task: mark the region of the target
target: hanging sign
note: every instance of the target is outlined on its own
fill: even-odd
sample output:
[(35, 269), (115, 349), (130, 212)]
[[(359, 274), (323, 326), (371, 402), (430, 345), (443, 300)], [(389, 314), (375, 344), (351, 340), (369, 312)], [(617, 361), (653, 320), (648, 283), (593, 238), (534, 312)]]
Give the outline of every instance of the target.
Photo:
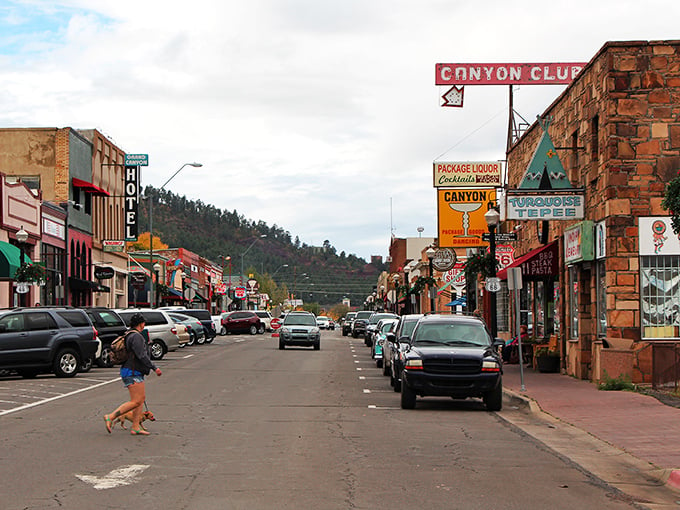
[(500, 162), (496, 161), (488, 161), (486, 162), (434, 162), (434, 187), (486, 187), (501, 186), (501, 173), (502, 167)]
[(680, 255), (680, 237), (673, 230), (671, 217), (638, 217), (639, 225), (639, 255)]
[(511, 194), (514, 190), (508, 190), (508, 195), (506, 199), (506, 218), (510, 220), (575, 220), (584, 218), (584, 193), (549, 193)]
[(485, 246), (486, 244), (482, 239), (482, 234), (489, 230), (483, 215), (488, 211), (489, 204), (496, 202), (496, 189), (438, 189), (438, 221), (439, 245), (443, 247), (468, 247)]
[(136, 241), (138, 234), (138, 213), (139, 191), (139, 166), (125, 166), (125, 186), (124, 190), (125, 216), (125, 241)]
[(567, 264), (585, 261), (590, 261), (594, 259), (594, 244), (593, 239), (594, 229), (592, 221), (584, 221), (564, 231), (565, 255), (565, 263)]
[(484, 64), (476, 63), (472, 64), (458, 63), (451, 64), (445, 63), (438, 63), (435, 68), (435, 85), (546, 85), (551, 84), (556, 85), (569, 84), (574, 80), (587, 63), (498, 63)]

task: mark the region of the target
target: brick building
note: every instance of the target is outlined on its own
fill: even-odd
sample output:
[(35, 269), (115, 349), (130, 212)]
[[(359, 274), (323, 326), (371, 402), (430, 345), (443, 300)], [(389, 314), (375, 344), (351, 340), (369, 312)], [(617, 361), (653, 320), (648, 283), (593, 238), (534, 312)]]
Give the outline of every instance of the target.
[[(517, 189), (533, 157), (558, 157), (572, 186), (583, 191), (584, 219), (541, 222), (536, 220), (504, 222), (502, 230), (520, 233), (515, 252), (525, 256), (515, 263), (528, 271), (531, 264), (540, 270), (526, 281), (523, 291), (523, 322), (529, 322), (540, 339), (549, 340), (559, 349), (566, 372), (579, 378), (598, 380), (627, 373), (636, 382), (650, 379), (652, 357), (660, 341), (679, 342), (680, 317), (680, 243), (670, 227), (668, 212), (661, 207), (665, 186), (680, 171), (680, 41), (607, 42), (563, 93), (547, 109), (541, 117), (550, 121), (547, 131), (555, 147), (552, 155), (541, 155), (536, 150), (543, 133), (540, 123), (533, 124), (508, 152), (509, 189)], [(558, 259), (548, 265), (547, 252)]]

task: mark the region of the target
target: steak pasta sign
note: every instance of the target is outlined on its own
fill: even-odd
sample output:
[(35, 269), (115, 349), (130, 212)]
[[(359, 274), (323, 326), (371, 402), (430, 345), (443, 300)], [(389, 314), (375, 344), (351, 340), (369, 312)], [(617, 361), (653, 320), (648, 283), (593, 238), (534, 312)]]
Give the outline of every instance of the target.
[(436, 85), (523, 85), (570, 84), (587, 63), (530, 63), (472, 64), (459, 64), (436, 64)]
[(520, 195), (511, 195), (507, 197), (506, 218), (512, 220), (572, 220), (584, 218), (584, 199), (583, 194), (575, 194), (542, 194)]
[(501, 186), (501, 162), (436, 162), (433, 164), (434, 170), (434, 187), (480, 187)]

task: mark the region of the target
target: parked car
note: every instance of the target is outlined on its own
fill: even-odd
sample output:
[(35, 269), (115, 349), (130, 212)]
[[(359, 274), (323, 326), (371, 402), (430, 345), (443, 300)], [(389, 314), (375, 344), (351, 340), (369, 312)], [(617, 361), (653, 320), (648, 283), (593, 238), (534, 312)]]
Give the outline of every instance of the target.
[(186, 309), (177, 312), (197, 318), (202, 324), (204, 329), (205, 337), (205, 342), (208, 343), (212, 342), (217, 335), (217, 331), (216, 330), (211, 316), (209, 310), (205, 309)]
[(110, 358), (110, 352), (111, 342), (124, 333), (128, 329), (124, 321), (114, 310), (103, 307), (88, 307), (83, 309), (90, 319), (97, 332), (102, 345), (100, 355), (94, 359), (96, 364), (101, 367), (113, 367)]
[(357, 312), (347, 312), (343, 320), (342, 327), (342, 335), (347, 336), (352, 333), (352, 325), (353, 321), (356, 316)]
[(224, 328), (225, 334), (246, 332), (252, 335), (258, 334), (263, 334), (265, 330), (265, 326), (258, 315), (252, 311), (246, 310), (240, 310), (225, 314), (222, 319), (222, 327)]
[(384, 357), (385, 353), (384, 344), (385, 338), (388, 332), (392, 331), (398, 321), (394, 318), (385, 318), (379, 320), (374, 333), (374, 337), (371, 349), (372, 357), (376, 362), (377, 368), (382, 368), (384, 363)]
[(316, 318), (312, 313), (306, 312), (291, 312), (287, 314), (279, 331), (279, 349), (283, 350), (287, 345), (304, 346), (311, 346), (316, 350), (320, 350), (320, 330), (317, 325)]
[(272, 330), (271, 325), (272, 318), (273, 318), (269, 312), (265, 310), (254, 310), (254, 312), (260, 319), (263, 323), (266, 331), (270, 331)]
[(317, 316), (316, 318), (317, 326), (321, 329), (330, 329), (330, 322), (328, 317), (326, 316)]
[(370, 347), (374, 344), (374, 335), (376, 331), (377, 323), (382, 319), (390, 318), (395, 319), (399, 317), (393, 313), (376, 313), (371, 314), (366, 324), (366, 330), (364, 336), (365, 344)]
[(368, 321), (369, 317), (375, 312), (371, 311), (359, 311), (355, 317), (352, 323), (352, 337), (357, 338), (360, 336), (364, 336), (366, 332), (366, 328)]
[[(404, 352), (408, 346), (408, 342), (417, 322), (423, 317), (423, 314), (407, 314), (399, 317), (397, 324), (393, 332), (388, 333), (383, 343), (383, 375), (390, 375), (390, 383), (396, 393), (401, 391), (401, 373), (403, 366), (402, 358)], [(395, 340), (399, 338), (401, 342)]]
[(85, 312), (78, 309), (51, 307), (21, 308), (0, 310), (0, 370), (16, 370), (22, 377), (31, 378), (40, 373), (52, 372), (59, 377), (73, 377), (80, 371), (83, 360), (94, 359), (99, 342), (96, 338), (96, 330)]
[(203, 325), (199, 319), (184, 314), (179, 311), (168, 311), (168, 315), (172, 318), (175, 323), (180, 323), (186, 326), (191, 340), (186, 344), (189, 346), (196, 344), (203, 344), (205, 341), (205, 331)]
[(151, 357), (154, 360), (160, 360), (167, 352), (176, 350), (179, 346), (179, 339), (177, 335), (177, 329), (174, 322), (169, 316), (167, 311), (158, 309), (121, 309), (116, 311), (129, 327), (132, 315), (136, 313), (141, 313), (144, 317), (146, 321), (145, 329), (147, 330), (149, 338)]
[(215, 330), (216, 334), (223, 335), (222, 330), (221, 332), (222, 326), (221, 324), (222, 314), (219, 315), (212, 315), (211, 318), (213, 322), (213, 326)]
[(481, 398), (489, 411), (499, 411), (502, 407), (502, 360), (498, 350), (504, 343), (501, 339), (495, 342), (482, 319), (470, 316), (432, 314), (423, 316), (416, 325), (404, 354), (404, 366), (402, 372), (401, 397), (401, 408), (406, 409), (415, 409), (417, 396), (446, 396), (458, 399), (473, 397)]

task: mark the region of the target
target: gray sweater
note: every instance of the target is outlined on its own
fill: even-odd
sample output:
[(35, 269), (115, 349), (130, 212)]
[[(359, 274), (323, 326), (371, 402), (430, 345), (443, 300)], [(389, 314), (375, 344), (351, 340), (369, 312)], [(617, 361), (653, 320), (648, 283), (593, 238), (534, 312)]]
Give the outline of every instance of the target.
[(149, 348), (147, 341), (142, 334), (135, 330), (132, 332), (127, 334), (126, 341), (126, 348), (128, 352), (128, 358), (121, 366), (140, 372), (147, 376), (152, 370), (156, 371), (156, 367), (150, 359)]

